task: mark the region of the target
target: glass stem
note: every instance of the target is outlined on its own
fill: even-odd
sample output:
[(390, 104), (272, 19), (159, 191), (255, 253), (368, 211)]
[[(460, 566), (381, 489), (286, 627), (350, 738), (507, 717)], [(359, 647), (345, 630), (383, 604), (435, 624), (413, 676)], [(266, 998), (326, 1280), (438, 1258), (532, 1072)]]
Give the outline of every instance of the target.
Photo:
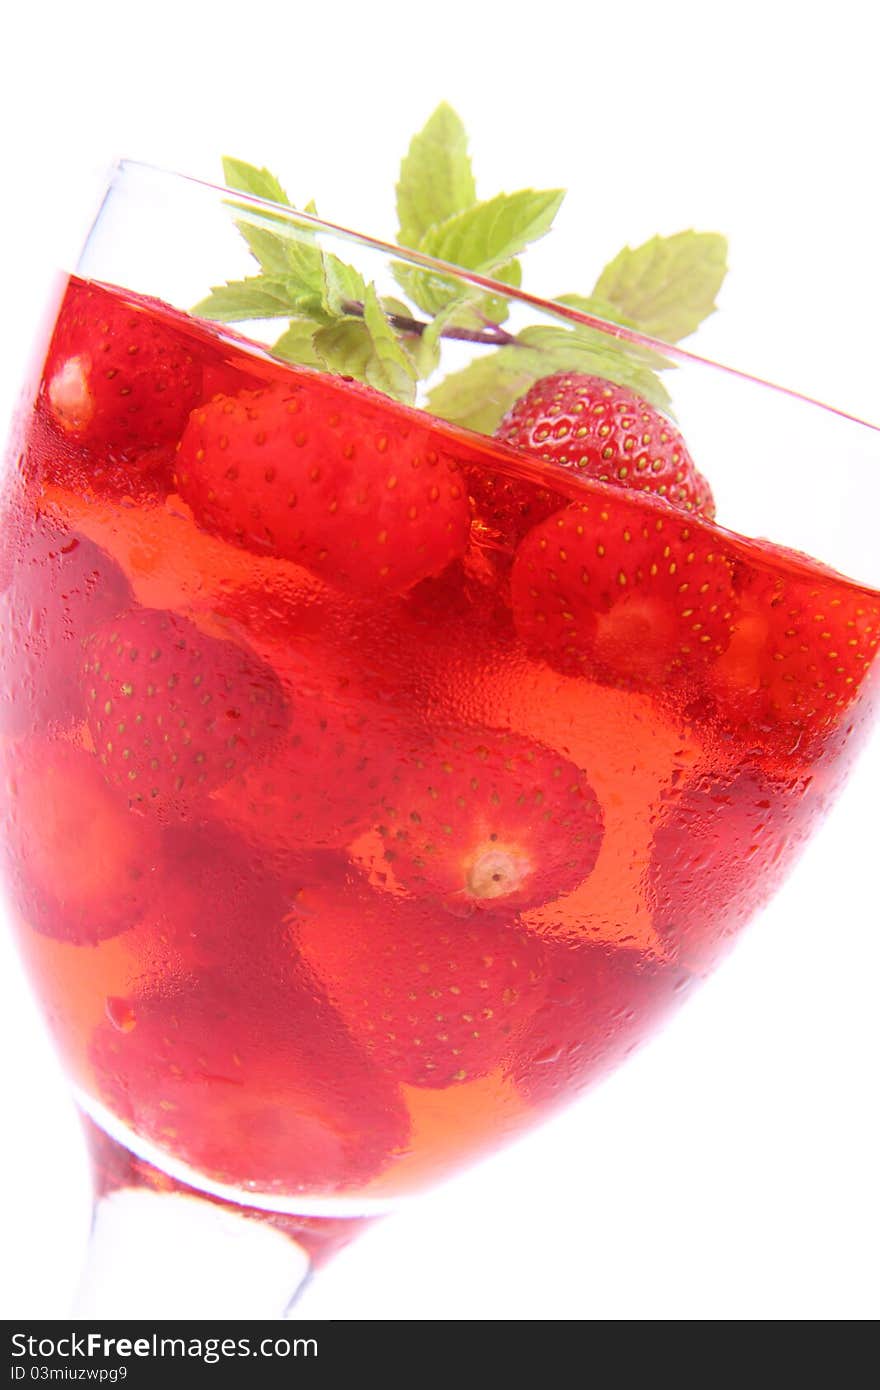
[(267, 1223), (251, 1219), (234, 1208), (181, 1191), (160, 1192), (146, 1187), (118, 1189), (97, 1198), (87, 1260), (73, 1316), (109, 1319), (271, 1319), (284, 1317), (310, 1273), (311, 1262), (304, 1248)]
[(89, 1248), (74, 1311), (74, 1317), (163, 1320), (279, 1319), (287, 1316), (315, 1268), (367, 1226), (369, 1220), (301, 1217), (266, 1212), (217, 1199), (183, 1185), (130, 1152), (90, 1120), (83, 1117), (93, 1169), (95, 1204)]

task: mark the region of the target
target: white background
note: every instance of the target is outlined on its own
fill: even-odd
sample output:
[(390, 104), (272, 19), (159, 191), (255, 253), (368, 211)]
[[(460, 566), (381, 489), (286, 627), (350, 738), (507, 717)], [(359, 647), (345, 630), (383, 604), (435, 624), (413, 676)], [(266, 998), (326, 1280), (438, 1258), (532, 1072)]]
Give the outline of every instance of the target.
[[(224, 151), (273, 167), (299, 202), (313, 195), (327, 217), (393, 235), (392, 190), (397, 161), (411, 133), (444, 96), (465, 116), (483, 188), (564, 185), (571, 190), (552, 242), (531, 252), (534, 290), (584, 289), (619, 245), (689, 226), (728, 232), (732, 267), (719, 312), (700, 334), (700, 350), (879, 420), (880, 212), (876, 196), (877, 80), (870, 7), (863, 3), (710, 5), (634, 0), (627, 4), (442, 5), (194, 5), (153, 3), (15, 6), (5, 18), (0, 93), (2, 159), (0, 407), (11, 405), (51, 266), (75, 252), (106, 163), (120, 152), (214, 178)], [(880, 1312), (874, 1255), (879, 1238), (876, 1113), (877, 996), (876, 801), (880, 756), (876, 744), (849, 793), (786, 890), (728, 964), (657, 1041), (572, 1113), (371, 1233), (338, 1260), (305, 1296), (303, 1314), (376, 1318), (759, 1319), (869, 1318)], [(89, 1217), (87, 1176), (71, 1105), (6, 943), (0, 949), (0, 1054), (4, 1066), (0, 1316), (65, 1316), (75, 1284)]]

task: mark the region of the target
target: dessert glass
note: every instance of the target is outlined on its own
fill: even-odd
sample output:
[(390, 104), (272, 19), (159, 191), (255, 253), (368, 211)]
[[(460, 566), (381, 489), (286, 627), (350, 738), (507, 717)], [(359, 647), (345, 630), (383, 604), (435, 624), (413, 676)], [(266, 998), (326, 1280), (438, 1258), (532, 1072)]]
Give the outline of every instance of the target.
[[(81, 1308), (104, 1314), (278, 1313), (288, 1307), (309, 1271), (375, 1219), (541, 1120), (631, 1053), (705, 976), (776, 889), (836, 798), (873, 724), (880, 579), (872, 522), (880, 486), (880, 434), (870, 425), (622, 327), (277, 205), (141, 165), (119, 165), (78, 265), (58, 283), (54, 315), (14, 423), (2, 486), (0, 713), (2, 860), (11, 926), (82, 1111), (95, 1172), (96, 1226)], [(231, 329), (187, 312), (211, 284), (248, 263), (242, 227), (296, 253), (353, 264), (413, 353), (427, 348), (428, 325), (398, 299), (408, 275), (458, 303), (433, 344), (441, 365), (405, 405), (354, 379), (270, 353), (282, 325), (268, 317)], [(562, 352), (568, 369), (657, 391), (717, 496), (719, 525), (623, 482), (578, 474), (578, 422), (560, 410), (556, 437), (572, 437), (570, 467), (557, 468), (490, 435), (545, 353), (550, 377)], [(509, 381), (494, 379), (459, 418), (448, 378), (498, 350), (510, 354)], [(160, 1282), (137, 1283), (136, 1270), (173, 1241), (181, 1254)], [(632, 415), (632, 470), (651, 469), (649, 427)], [(363, 331), (365, 303), (346, 300), (347, 328)]]

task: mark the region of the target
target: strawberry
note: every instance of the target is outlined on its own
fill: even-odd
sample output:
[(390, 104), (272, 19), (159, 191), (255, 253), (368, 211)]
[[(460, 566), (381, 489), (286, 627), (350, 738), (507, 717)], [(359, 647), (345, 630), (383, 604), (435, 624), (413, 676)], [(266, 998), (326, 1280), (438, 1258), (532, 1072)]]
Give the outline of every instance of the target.
[(270, 852), (262, 853), (218, 821), (208, 818), (197, 826), (177, 825), (163, 829), (162, 860), (141, 925), (146, 939), (164, 945), (182, 969), (208, 968), (216, 973), (227, 972), (233, 978), (257, 979), (261, 973), (278, 974), (280, 954), (289, 955), (289, 945), (283, 922), (298, 892), (305, 887), (342, 878), (348, 861), (327, 851), (288, 853), (283, 860)]
[(220, 396), (193, 413), (177, 454), (177, 485), (200, 527), (259, 554), (291, 559), (344, 590), (362, 595), (395, 594), (440, 571), (466, 548), (470, 515), (462, 475), (426, 419), (353, 382), (291, 368), (288, 382), (232, 397)]
[(92, 542), (42, 517), (27, 516), (28, 533), (13, 538), (10, 557), (11, 578), (0, 598), (0, 726), (9, 734), (44, 730), (49, 723), (66, 723), (81, 714), (76, 680), (82, 660), (81, 634), (130, 604), (131, 596), (127, 580), (111, 559)]
[(27, 923), (43, 935), (77, 945), (92, 945), (134, 925), (149, 904), (161, 857), (159, 838), (155, 828), (125, 808), (107, 786), (91, 754), (61, 741), (37, 740), (6, 752), (3, 789), (6, 877), (13, 903)]
[(206, 635), (180, 615), (153, 609), (133, 609), (92, 632), (85, 642), (81, 686), (87, 718), (97, 753), (109, 783), (126, 794), (132, 804), (165, 817), (173, 810), (185, 812), (215, 787), (230, 779), (247, 759), (257, 758), (281, 736), (288, 718), (279, 680), (266, 664), (233, 643)]
[(677, 518), (672, 512), (605, 488), (590, 500), (556, 513), (534, 528), (518, 547), (511, 578), (512, 603), (517, 629), (530, 648), (559, 669), (572, 674), (583, 673), (603, 682), (637, 689), (666, 686), (703, 672), (727, 647), (737, 608), (730, 565), (718, 538), (699, 523)]
[(390, 1078), (420, 1087), (442, 1088), (487, 1074), (502, 1065), (543, 997), (543, 949), (539, 940), (514, 928), (505, 917), (451, 918), (425, 904), (374, 891), (364, 884), (349, 884), (347, 888), (327, 887), (300, 893), (290, 921), (296, 944), (340, 1012), (350, 1032), (363, 1045), (376, 1065)]
[(290, 968), (283, 977), (244, 984), (205, 972), (168, 995), (147, 993), (128, 1000), (122, 1028), (111, 1014), (93, 1035), (90, 1054), (98, 1095), (133, 1131), (214, 1180), (265, 1193), (289, 1194), (334, 1192), (361, 1185), (379, 1172), (408, 1141), (409, 1117), (395, 1087), (385, 1082), (353, 1043), (313, 981)]
[(496, 430), (496, 437), (516, 448), (583, 477), (648, 492), (685, 511), (712, 519), (715, 509), (709, 484), (696, 469), (680, 432), (670, 419), (633, 391), (602, 378), (573, 372), (563, 372), (541, 379), (517, 401)]
[(819, 750), (830, 734), (845, 724), (846, 713), (870, 672), (880, 645), (880, 604), (875, 596), (844, 583), (836, 573), (774, 545), (762, 542), (768, 565), (739, 565), (739, 616), (727, 650), (712, 670), (711, 684), (723, 733), (744, 737), (751, 746), (809, 757)]
[(669, 794), (667, 805), (655, 832), (647, 878), (647, 892), (656, 930), (682, 965), (705, 974), (730, 946), (741, 929), (775, 893), (827, 809), (827, 799), (813, 777), (774, 778), (750, 766), (728, 779), (700, 775)]
[(547, 979), (546, 997), (517, 1046), (510, 1076), (531, 1105), (556, 1105), (570, 1102), (573, 1097), (635, 1050), (660, 1019), (683, 999), (690, 981), (682, 970), (650, 961), (635, 951), (591, 945), (574, 946), (546, 943)]
[(266, 760), (248, 764), (213, 795), (214, 811), (246, 841), (280, 866), (307, 847), (319, 849), (345, 848), (367, 830), (378, 807), (379, 793), (369, 754), (360, 751), (356, 735), (341, 735), (312, 716), (309, 727), (295, 710), (296, 732)]
[[(279, 677), (289, 713), (289, 731), (267, 757), (249, 762), (214, 796), (215, 810), (249, 842), (267, 854), (298, 857), (304, 848), (338, 848), (347, 846), (374, 822), (387, 767), (396, 759), (396, 714), (389, 682), (378, 677), (359, 656), (350, 660), (347, 603), (343, 612), (317, 604), (309, 615), (279, 613), (263, 601), (263, 612), (242, 628), (240, 605), (231, 631), (244, 630)], [(260, 631), (268, 613), (271, 639)]]
[(466, 914), (478, 909), (508, 914), (555, 899), (588, 877), (595, 864), (603, 838), (603, 814), (586, 774), (561, 755), (514, 734), (489, 730), (464, 730), (437, 734), (436, 740), (403, 760), (384, 790), (379, 829), (386, 859), (396, 880), (415, 893), (440, 899), (450, 912)]
[[(595, 376), (572, 372), (562, 372), (540, 379), (514, 404), (495, 432), (499, 441), (568, 473), (573, 478), (594, 480), (649, 493), (688, 513), (713, 518), (715, 508), (709, 484), (697, 470), (678, 429), (667, 417), (631, 390)], [(498, 473), (473, 469), (469, 474), (469, 488), (479, 513), (491, 527), (513, 543), (562, 504), (549, 475), (546, 488)]]
[(164, 459), (180, 437), (189, 414), (201, 396), (201, 375), (186, 335), (176, 330), (174, 311), (147, 297), (114, 294), (99, 285), (74, 279), (69, 282), (44, 367), (44, 405), (61, 436), (99, 456), (104, 455), (117, 462), (132, 461), (152, 450), (165, 450)]

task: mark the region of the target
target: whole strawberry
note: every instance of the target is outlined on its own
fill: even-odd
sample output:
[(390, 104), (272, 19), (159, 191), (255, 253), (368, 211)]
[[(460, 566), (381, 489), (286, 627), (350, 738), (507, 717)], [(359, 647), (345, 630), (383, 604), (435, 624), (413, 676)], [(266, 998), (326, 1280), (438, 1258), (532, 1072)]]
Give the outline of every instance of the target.
[(63, 724), (82, 716), (77, 681), (82, 659), (81, 636), (95, 623), (105, 620), (131, 605), (131, 591), (125, 576), (107, 554), (87, 539), (43, 516), (27, 516), (28, 530), (22, 535), (7, 534), (12, 574), (0, 597), (0, 727), (8, 734), (45, 730), (50, 723)]
[(8, 749), (4, 758), (2, 848), (11, 900), (27, 924), (43, 935), (78, 946), (93, 945), (135, 925), (149, 906), (163, 856), (157, 828), (127, 808), (107, 785), (92, 755), (68, 743), (40, 738)]
[(61, 308), (44, 369), (44, 396), (49, 415), (64, 437), (96, 454), (128, 462), (151, 452), (166, 451), (178, 441), (190, 412), (201, 394), (201, 374), (186, 336), (172, 327), (169, 310), (152, 300), (133, 296), (123, 299), (93, 283), (70, 280)]
[(296, 944), (340, 1012), (349, 1031), (363, 1045), (375, 1064), (390, 1078), (417, 1086), (440, 1088), (484, 1076), (503, 1064), (544, 997), (543, 949), (539, 940), (511, 926), (507, 918), (481, 916), (464, 921), (451, 918), (425, 903), (407, 901), (361, 884), (307, 890), (298, 897), (290, 923)]
[(535, 527), (518, 547), (511, 576), (511, 595), (517, 629), (530, 648), (560, 670), (628, 688), (643, 689), (661, 687), (702, 674), (728, 646), (738, 610), (731, 565), (711, 531), (657, 506), (649, 507), (607, 487), (600, 495), (556, 513)]
[(880, 643), (880, 605), (875, 596), (853, 585), (844, 589), (838, 576), (811, 562), (807, 572), (796, 553), (764, 543), (764, 556), (777, 564), (740, 564), (737, 575), (739, 614), (728, 648), (712, 672), (711, 688), (721, 729), (745, 738), (751, 747), (807, 757), (815, 753), (833, 732), (847, 725), (846, 712), (870, 674)]
[(793, 779), (790, 773), (777, 779), (750, 767), (727, 779), (700, 775), (670, 793), (654, 837), (647, 879), (647, 893), (655, 927), (674, 959), (692, 971), (704, 974), (729, 950), (740, 930), (774, 894), (825, 812), (828, 803), (815, 776)]
[(562, 756), (527, 739), (506, 732), (465, 729), (437, 734), (435, 741), (403, 758), (384, 788), (379, 825), (385, 860), (397, 880), (413, 893), (441, 901), (449, 912), (465, 916), (477, 909), (508, 914), (552, 900), (586, 879), (596, 863), (604, 834), (601, 808), (585, 773)]
[(91, 1040), (90, 1059), (98, 1095), (122, 1122), (181, 1161), (218, 1181), (274, 1193), (331, 1192), (358, 1187), (383, 1169), (409, 1140), (409, 1119), (398, 1090), (370, 1065), (314, 982), (302, 971), (287, 970), (281, 978), (239, 982), (233, 973), (203, 973), (164, 993), (143, 993), (113, 1004)]
[(291, 369), (288, 384), (271, 385), (264, 390), (219, 397), (193, 413), (180, 445), (177, 460), (177, 485), (200, 527), (259, 554), (291, 559), (339, 588), (360, 595), (398, 594), (430, 575), (437, 574), (465, 550), (469, 528), (469, 508), (462, 474), (425, 419), (358, 383)]
[(215, 787), (231, 779), (246, 760), (257, 758), (280, 737), (287, 725), (287, 711), (278, 679), (266, 663), (234, 644), (205, 634), (183, 616), (159, 610), (131, 610), (94, 631), (85, 642), (81, 686), (89, 726), (106, 779), (138, 807), (162, 816), (191, 809)]
[[(596, 376), (573, 372), (561, 372), (541, 379), (517, 401), (495, 431), (499, 440), (576, 477), (650, 493), (691, 514), (713, 518), (715, 509), (709, 484), (697, 470), (680, 433), (671, 420), (633, 391)], [(469, 477), (470, 491), (485, 522), (513, 541), (560, 506), (559, 495), (551, 491), (552, 478), (545, 489), (513, 478), (473, 470)]]
[(175, 824), (163, 830), (162, 860), (150, 888), (149, 900), (140, 923), (140, 939), (155, 943), (156, 949), (180, 971), (206, 969), (231, 975), (242, 983), (249, 979), (255, 992), (263, 988), (266, 981), (277, 978), (290, 954), (289, 937), (282, 923), (297, 893), (307, 886), (342, 877), (348, 862), (326, 851), (288, 853), (282, 861), (268, 849), (262, 852), (215, 818), (206, 816), (198, 825)]
[(290, 859), (296, 860), (305, 848), (328, 849), (347, 847), (369, 828), (377, 809), (379, 798), (373, 756), (360, 750), (354, 730), (351, 734), (320, 725), (301, 710), (294, 710), (292, 734), (261, 760), (244, 764), (231, 780), (213, 793), (214, 813), (247, 842), (282, 867)]
[(546, 947), (546, 991), (544, 1000), (518, 1043), (510, 1075), (531, 1105), (552, 1106), (570, 1102), (578, 1093), (624, 1059), (655, 1029), (658, 1020), (684, 999), (689, 980), (680, 968), (651, 961), (635, 950), (547, 942)]
[(335, 603), (328, 609), (317, 603), (304, 632), (294, 619), (287, 628), (283, 617), (269, 608), (268, 617), (275, 629), (269, 642), (258, 630), (260, 617), (249, 626), (248, 637), (279, 678), (289, 715), (288, 730), (263, 758), (248, 759), (231, 780), (213, 795), (214, 810), (255, 848), (283, 863), (291, 855), (295, 861), (305, 847), (329, 849), (347, 847), (375, 822), (383, 788), (397, 759), (397, 734), (400, 718), (385, 681), (349, 648), (349, 633), (344, 624), (348, 604), (326, 589)]

